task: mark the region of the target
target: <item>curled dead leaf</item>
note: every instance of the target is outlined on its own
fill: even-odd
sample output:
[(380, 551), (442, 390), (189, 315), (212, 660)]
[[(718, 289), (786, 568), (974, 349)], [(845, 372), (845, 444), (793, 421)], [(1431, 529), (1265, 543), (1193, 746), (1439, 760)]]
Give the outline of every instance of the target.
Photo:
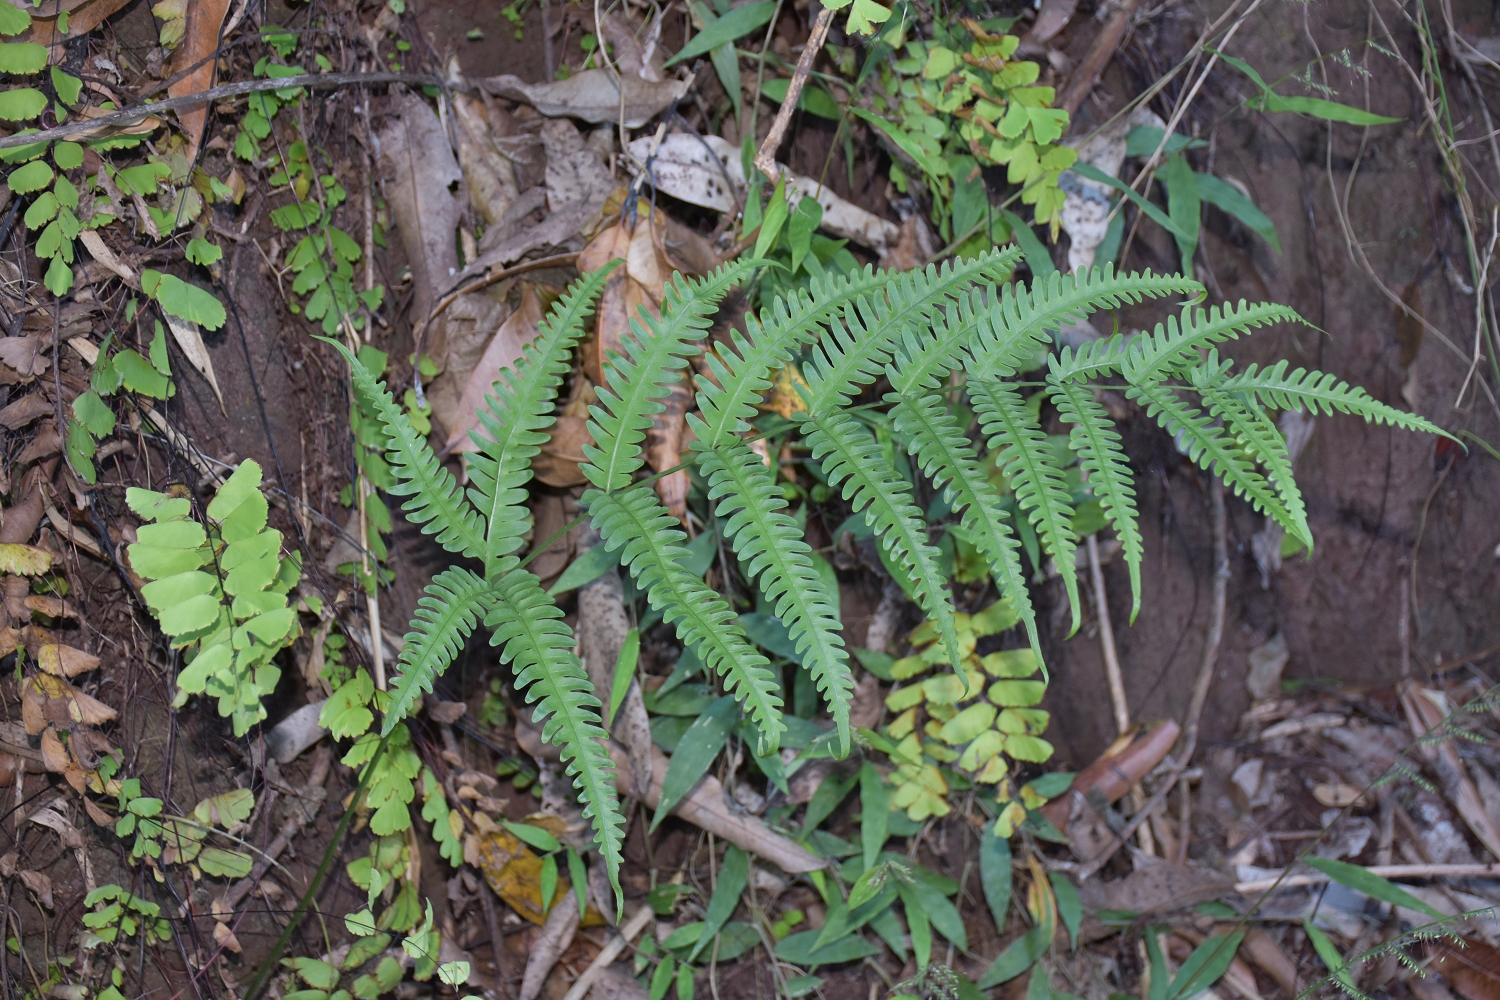
[(54, 908), (52, 880), (46, 875), (36, 871), (19, 871), (19, 877), (26, 888), (35, 894), (41, 905), (50, 910)]
[(48, 772), (62, 773), (70, 766), (71, 762), (66, 750), (62, 744), (55, 727), (50, 726), (41, 734), (40, 747), (44, 766)]
[(534, 285), (526, 282), (522, 288), (521, 306), (496, 331), (464, 386), (445, 448), (448, 453), (477, 451), (479, 447), (470, 437), (470, 432), (480, 427), (478, 414), (503, 369), (513, 369), (521, 357), (523, 348), (537, 336), (542, 316), (541, 304)]
[(40, 646), (37, 657), (39, 667), (48, 673), (68, 677), (72, 677), (97, 668), (101, 662), (100, 657), (72, 647), (54, 643), (50, 643)]
[(451, 724), (461, 719), (467, 713), (467, 704), (461, 701), (433, 701), (427, 705), (427, 711), (428, 717), (440, 723)]
[(594, 123), (614, 122), (622, 119), (626, 128), (639, 128), (685, 94), (690, 81), (668, 80), (655, 83), (633, 75), (621, 78), (624, 93), (623, 112), (620, 89), (605, 69), (592, 69), (576, 73), (566, 80), (549, 83), (529, 84), (512, 75), (500, 75), (477, 81), (490, 94), (527, 103), (548, 117), (571, 117)]
[(32, 611), (54, 619), (69, 618), (77, 619), (77, 609), (60, 598), (49, 595), (28, 595), (24, 600), (25, 606)]
[(237, 954), (242, 952), (242, 947), (233, 932), (225, 923), (215, 922), (213, 936), (216, 944), (225, 949)]

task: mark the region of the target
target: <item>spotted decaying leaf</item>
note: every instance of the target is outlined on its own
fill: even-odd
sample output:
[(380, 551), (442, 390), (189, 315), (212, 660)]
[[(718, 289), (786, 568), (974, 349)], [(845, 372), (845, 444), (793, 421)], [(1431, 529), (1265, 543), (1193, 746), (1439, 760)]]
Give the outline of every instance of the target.
[[(522, 917), (540, 927), (546, 922), (541, 899), (541, 874), (544, 860), (507, 830), (493, 825), (481, 814), (475, 814), (481, 831), (465, 837), (465, 861), (480, 870), (493, 890)], [(549, 910), (571, 892), (571, 884), (566, 874), (560, 872)], [(534, 817), (528, 821), (546, 828), (556, 836), (563, 832), (564, 824), (559, 817)], [(605, 921), (591, 906), (585, 913), (582, 926), (597, 926)], [(565, 868), (559, 856), (559, 866)]]
[(51, 554), (45, 550), (34, 546), (23, 544), (6, 543), (0, 545), (0, 573), (34, 576), (46, 573), (50, 568), (52, 560)]

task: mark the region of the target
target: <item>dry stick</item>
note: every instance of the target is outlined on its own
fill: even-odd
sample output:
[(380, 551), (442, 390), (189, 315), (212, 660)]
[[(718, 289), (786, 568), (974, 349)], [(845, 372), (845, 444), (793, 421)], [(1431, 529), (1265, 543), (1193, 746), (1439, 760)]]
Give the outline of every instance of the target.
[(1104, 660), (1118, 734), (1123, 735), (1130, 727), (1130, 719), (1119, 659), (1108, 606), (1104, 579), (1096, 535), (1089, 534), (1086, 543), (1102, 654)]
[(506, 948), (500, 929), (493, 891), (486, 882), (481, 886), (480, 897), (487, 927), (491, 940), (493, 959), (495, 965), (497, 990), (505, 1000), (511, 1000), (514, 994), (511, 985), (514, 978), (514, 970), (505, 952)]
[(304, 74), (291, 77), (242, 81), (162, 101), (143, 104), (91, 118), (85, 118), (47, 130), (11, 135), (0, 139), (0, 150), (85, 135), (111, 126), (135, 124), (149, 116), (225, 98), (272, 90), (303, 87), (316, 89), (398, 82), (416, 85), (442, 85), (440, 77), (423, 74), (376, 72), (372, 73), (348, 73)]
[(652, 920), (653, 910), (649, 905), (643, 905), (619, 931), (619, 935), (610, 941), (599, 953), (574, 983), (565, 996), (563, 1000), (582, 1000), (592, 986), (595, 980), (602, 971), (614, 962), (627, 945)]
[(826, 7), (820, 7), (811, 35), (800, 56), (787, 90), (769, 133), (763, 142), (754, 160), (755, 166), (773, 182), (780, 180), (781, 170), (775, 159), (775, 154), (784, 138), (816, 56), (826, 40), (835, 11)]
[[(1183, 752), (1169, 770), (1161, 785), (1146, 803), (1117, 834), (1117, 838), (1077, 871), (1077, 879), (1081, 882), (1096, 873), (1146, 820), (1160, 807), (1188, 767), (1196, 748), (1201, 717), (1216, 666), (1226, 615), (1228, 574), (1227, 523), (1222, 481), (1215, 476), (1210, 483), (1215, 551), (1213, 601), (1208, 635), (1183, 733)], [(1191, 834), (1190, 829), (1181, 829), (1179, 855), (1184, 853)]]
[(1143, 0), (1128, 0), (1113, 12), (1070, 79), (1058, 104), (1067, 111), (1070, 117), (1074, 115), (1095, 85), (1122, 42), (1129, 26), (1130, 19)]
[[(1500, 865), (1472, 864), (1417, 864), (1413, 865), (1370, 865), (1366, 870), (1373, 874), (1389, 879), (1402, 878), (1408, 879), (1458, 877), (1467, 878), (1493, 878), (1500, 874)], [(1332, 880), (1329, 876), (1320, 872), (1310, 872), (1288, 875), (1284, 870), (1258, 879), (1237, 883), (1234, 891), (1243, 894), (1261, 892), (1273, 888), (1288, 888), (1321, 884)]]

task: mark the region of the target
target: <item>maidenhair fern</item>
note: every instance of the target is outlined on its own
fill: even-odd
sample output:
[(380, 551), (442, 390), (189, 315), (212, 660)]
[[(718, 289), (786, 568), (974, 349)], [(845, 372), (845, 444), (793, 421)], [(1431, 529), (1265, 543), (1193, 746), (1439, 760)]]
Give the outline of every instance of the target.
[[(1039, 655), (1036, 622), (1020, 557), (1021, 537), (1036, 538), (1062, 577), (1078, 628), (1076, 497), (1066, 480), (1074, 461), (1121, 542), (1137, 605), (1143, 549), (1130, 464), (1098, 391), (1119, 388), (1186, 446), (1189, 456), (1309, 545), (1304, 507), (1270, 409), (1336, 410), (1416, 430), (1437, 429), (1326, 374), (1276, 367), (1236, 374), (1211, 346), (1275, 322), (1300, 322), (1294, 311), (1271, 304), (1184, 309), (1146, 335), (1109, 338), (1051, 356), (1043, 383), (1033, 392), (1012, 377), (1035, 362), (1062, 324), (1149, 297), (1199, 298), (1204, 289), (1187, 278), (1095, 270), (1026, 287), (1002, 284), (1019, 256), (1013, 248), (900, 275), (866, 270), (825, 279), (774, 303), (702, 358), (686, 462), (699, 472), (743, 573), (759, 586), (829, 704), (843, 753), (849, 750), (853, 678), (837, 615), (838, 597), (821, 578), (771, 470), (749, 446), (757, 406), (782, 368), (801, 357), (806, 382), (794, 426), (827, 480), (873, 528), (890, 566), (904, 573), (948, 661), (962, 663), (958, 623), (939, 552), (910, 482), (871, 430), (872, 415), (853, 402), (882, 379), (890, 429), (962, 524)], [(587, 274), (560, 301), (514, 370), (504, 370), (479, 417), (467, 491), (446, 471), (384, 387), (351, 357), (356, 386), (382, 417), (409, 516), (453, 553), (483, 561), (483, 573), (456, 567), (434, 578), (411, 626), (384, 725), (389, 733), (482, 620), (536, 712), (545, 740), (560, 745), (616, 887), (623, 827), (599, 708), (561, 611), (517, 556), (529, 522), (525, 489), (577, 342), (610, 269)], [(685, 646), (721, 676), (759, 731), (762, 756), (776, 749), (783, 730), (781, 687), (771, 663), (746, 636), (730, 603), (685, 567), (687, 537), (642, 476), (650, 420), (704, 349), (704, 336), (720, 300), (759, 263), (741, 261), (699, 279), (674, 276), (659, 317), (640, 312), (620, 354), (611, 354), (591, 417), (583, 471), (591, 486), (579, 500), (603, 540)], [(1065, 454), (1052, 446), (1040, 422), (1040, 403), (1049, 401), (1070, 431)], [(966, 396), (979, 420), (977, 440), (952, 404)], [(1015, 503), (1003, 498), (980, 447), (988, 447)]]

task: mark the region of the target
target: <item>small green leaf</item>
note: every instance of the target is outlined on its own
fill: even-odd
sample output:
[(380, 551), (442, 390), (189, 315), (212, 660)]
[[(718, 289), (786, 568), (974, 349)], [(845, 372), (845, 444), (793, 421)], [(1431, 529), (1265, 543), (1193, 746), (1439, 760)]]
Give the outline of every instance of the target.
[(635, 674), (640, 649), (639, 630), (632, 627), (627, 633), (618, 655), (613, 675), (611, 693), (605, 728), (612, 728), (614, 718), (628, 691)]
[(1052, 943), (1056, 928), (1044, 923), (1033, 928), (1010, 944), (995, 960), (976, 984), (980, 990), (985, 990), (1009, 981), (1028, 970)]
[[(0, 43), (0, 72), (16, 75), (24, 75), (38, 73), (46, 66), (47, 48), (39, 43)], [(34, 113), (26, 116), (26, 118), (36, 117)], [(29, 90), (33, 95), (39, 91)], [(45, 95), (43, 101), (45, 107)]]
[(986, 823), (980, 845), (981, 880), (984, 893), (998, 931), (1003, 933), (1006, 926), (1013, 885), (1012, 856), (1009, 842), (998, 836), (993, 823)]
[(207, 875), (232, 879), (243, 878), (249, 875), (253, 867), (252, 859), (246, 854), (214, 847), (204, 847), (197, 859), (197, 864)]
[(1304, 930), (1318, 955), (1333, 976), (1353, 995), (1358, 995), (1357, 987), (1347, 968), (1347, 962), (1337, 948), (1324, 932), (1315, 925), (1312, 917), (1303, 920)]
[(1443, 919), (1444, 915), (1434, 907), (1380, 876), (1361, 866), (1332, 859), (1310, 856), (1303, 859), (1306, 863), (1322, 872), (1338, 883), (1377, 900), (1420, 912), (1437, 920)]
[(653, 831), (679, 802), (705, 776), (739, 716), (739, 707), (734, 695), (724, 695), (709, 706), (698, 718), (680, 740), (663, 779), (662, 791), (651, 825)]
[(156, 367), (134, 350), (128, 349), (119, 353), (112, 359), (112, 363), (127, 390), (149, 396), (156, 399), (166, 399), (169, 393), (170, 381)]
[(1211, 987), (1224, 975), (1235, 956), (1245, 933), (1241, 931), (1211, 937), (1198, 946), (1182, 964), (1168, 989), (1167, 1000), (1189, 1000)]
[(785, 177), (778, 182), (765, 211), (753, 253), (755, 258), (763, 258), (775, 244), (790, 212), (785, 197)]
[(769, 22), (776, 9), (776, 4), (771, 0), (758, 0), (755, 2), (732, 8), (729, 12), (718, 18), (693, 38), (664, 64), (667, 68), (678, 62), (705, 54), (722, 44), (735, 41)]
[[(504, 821), (504, 827), (523, 842), (540, 851), (547, 852), (554, 852), (561, 849), (562, 845), (552, 834), (540, 827), (528, 824)], [(550, 898), (546, 893), (544, 899)]]
[(30, 14), (6, 2), (0, 9), (0, 35), (7, 36), (13, 36), (23, 33), (31, 26), (32, 20)]
[(20, 195), (31, 193), (47, 187), (52, 181), (54, 174), (52, 166), (44, 161), (37, 160), (20, 167), (9, 175), (7, 183), (13, 193)]
[(713, 939), (725, 925), (739, 903), (742, 894), (748, 882), (749, 864), (748, 856), (741, 848), (730, 846), (726, 852), (723, 864), (718, 875), (718, 881), (706, 911), (703, 929), (689, 958), (693, 962), (709, 947)]
[(212, 331), (222, 327), (227, 318), (224, 307), (213, 294), (195, 285), (169, 274), (161, 274), (148, 269), (142, 272), (142, 286), (145, 290), (150, 279), (153, 287), (148, 291), (167, 313)]
[(189, 241), (186, 250), (187, 259), (193, 263), (205, 266), (218, 262), (222, 257), (222, 250), (219, 246), (201, 238), (195, 238)]
[(567, 847), (565, 852), (568, 865), (569, 877), (576, 894), (579, 913), (583, 914), (587, 907), (587, 897), (588, 893), (586, 868), (580, 855), (571, 847)]
[(852, 34), (872, 35), (876, 25), (883, 23), (891, 17), (891, 10), (872, 0), (854, 0), (846, 25), (846, 30)]
[(600, 544), (592, 547), (573, 560), (548, 591), (549, 596), (556, 596), (570, 590), (584, 586), (618, 565), (619, 549), (613, 552), (607, 551), (605, 545)]
[(50, 71), (51, 80), (59, 99), (66, 105), (73, 105), (78, 102), (83, 84), (82, 80), (63, 71), (54, 65)]
[(60, 141), (54, 144), (52, 152), (53, 159), (58, 168), (62, 170), (72, 170), (82, 165), (84, 158), (83, 147), (76, 142)]
[(1065, 873), (1052, 871), (1048, 876), (1053, 889), (1059, 915), (1070, 936), (1072, 947), (1076, 950), (1078, 932), (1082, 917), (1082, 905), (1077, 889)]
[(873, 869), (887, 838), (891, 791), (883, 775), (867, 760), (861, 767), (859, 775), (862, 817), (861, 826), (861, 844), (864, 863), (867, 870)]
[(1195, 173), (1199, 199), (1212, 204), (1233, 217), (1266, 240), (1277, 253), (1281, 252), (1278, 236), (1274, 224), (1269, 218), (1232, 184), (1210, 174)]

